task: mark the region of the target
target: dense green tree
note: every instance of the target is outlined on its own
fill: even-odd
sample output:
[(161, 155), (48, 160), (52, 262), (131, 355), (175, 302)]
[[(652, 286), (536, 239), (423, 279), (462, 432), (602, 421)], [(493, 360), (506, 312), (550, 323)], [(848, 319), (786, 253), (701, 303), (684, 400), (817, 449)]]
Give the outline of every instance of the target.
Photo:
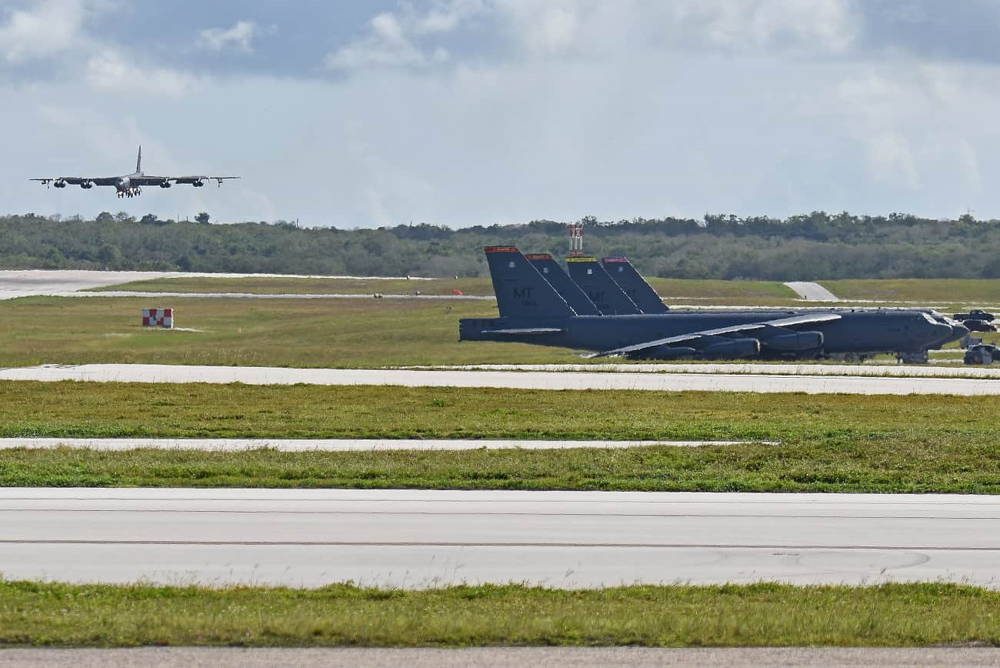
[[(160, 220), (146, 215), (138, 226), (129, 214), (103, 212), (94, 220), (54, 219), (31, 214), (0, 217), (0, 268), (99, 268), (194, 271), (439, 276), (485, 275), (483, 245), (514, 244), (526, 251), (547, 251), (561, 256), (569, 246), (564, 223), (542, 220), (516, 225), (475, 226), (456, 230), (427, 224), (370, 229), (301, 228), (289, 222), (214, 225)], [(967, 215), (958, 220), (927, 219), (901, 213), (873, 217), (813, 212), (781, 220), (760, 216), (740, 217), (728, 214), (708, 214), (701, 220), (674, 218), (603, 221), (585, 217), (585, 249), (596, 255), (628, 255), (645, 274), (669, 277), (784, 280), (834, 278), (957, 277), (1000, 277), (1000, 221), (979, 221)]]

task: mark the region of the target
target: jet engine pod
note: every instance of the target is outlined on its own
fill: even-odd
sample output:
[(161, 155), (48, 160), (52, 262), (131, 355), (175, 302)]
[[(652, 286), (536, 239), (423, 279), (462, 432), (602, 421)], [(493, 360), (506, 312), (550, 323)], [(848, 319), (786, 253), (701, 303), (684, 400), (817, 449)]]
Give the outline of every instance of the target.
[(173, 185), (168, 181), (163, 181), (159, 183), (159, 187), (164, 188), (169, 188)]
[(89, 181), (84, 181), (79, 184), (82, 189), (90, 189), (94, 187), (93, 183)]
[(970, 319), (963, 322), (964, 327), (970, 331), (983, 332), (997, 331), (992, 323), (984, 320), (976, 319)]
[(661, 346), (656, 348), (630, 353), (625, 356), (629, 359), (645, 359), (668, 360), (687, 358), (692, 358), (697, 356), (697, 350), (691, 347), (667, 346)]
[(67, 184), (66, 183), (65, 181), (61, 180), (57, 180), (53, 182), (53, 186), (56, 188), (65, 188)]
[(811, 350), (819, 350), (823, 345), (824, 341), (823, 334), (817, 331), (806, 331), (804, 332), (796, 332), (780, 333), (768, 338), (763, 341), (764, 346), (770, 350), (788, 352), (797, 352)]
[(761, 350), (761, 344), (759, 340), (755, 338), (738, 338), (712, 344), (703, 349), (703, 353), (707, 357), (722, 358), (737, 358), (752, 357), (758, 355)]
[(954, 319), (962, 321), (967, 320), (980, 320), (988, 322), (991, 322), (995, 320), (995, 314), (987, 312), (981, 309), (972, 309), (966, 313), (954, 314)]

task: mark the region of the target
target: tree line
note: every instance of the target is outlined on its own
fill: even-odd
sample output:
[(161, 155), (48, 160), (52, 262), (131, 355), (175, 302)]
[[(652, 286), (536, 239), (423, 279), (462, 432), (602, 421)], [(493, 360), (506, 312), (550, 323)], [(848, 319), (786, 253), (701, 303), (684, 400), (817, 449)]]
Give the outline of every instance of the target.
[[(482, 246), (511, 243), (526, 252), (566, 253), (566, 224), (542, 219), (523, 224), (476, 226), (457, 229), (425, 224), (366, 229), (302, 228), (286, 221), (209, 224), (208, 214), (199, 214), (195, 222), (162, 220), (151, 214), (136, 220), (126, 214), (101, 213), (94, 219), (47, 217), (32, 214), (0, 216), (0, 268), (92, 269), (356, 275), (471, 276), (487, 275)], [(592, 217), (583, 218), (586, 251), (595, 255), (626, 255), (646, 275), (663, 277), (777, 280), (806, 280), (848, 278), (1000, 278), (1000, 220), (978, 220), (967, 214), (955, 220), (940, 220), (895, 213), (883, 217), (815, 212), (783, 219), (708, 214), (701, 219), (673, 218), (600, 221)]]

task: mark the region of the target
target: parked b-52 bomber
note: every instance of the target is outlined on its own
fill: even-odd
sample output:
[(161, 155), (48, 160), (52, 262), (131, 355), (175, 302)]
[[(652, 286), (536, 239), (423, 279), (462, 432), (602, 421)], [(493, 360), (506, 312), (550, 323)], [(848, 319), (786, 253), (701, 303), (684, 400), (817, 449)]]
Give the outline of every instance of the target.
[(626, 258), (605, 258), (602, 263), (591, 257), (568, 257), (569, 276), (549, 254), (524, 255), (512, 246), (491, 246), (485, 251), (501, 317), (460, 319), (460, 340), (484, 340), (528, 343), (590, 351), (592, 357), (619, 356), (635, 359), (701, 359), (740, 358), (811, 359), (844, 356), (860, 357), (889, 352), (910, 360), (926, 360), (927, 351), (968, 335), (968, 330), (960, 323), (936, 313), (922, 310), (877, 309), (682, 311), (669, 310)]
[(134, 173), (118, 176), (98, 177), (65, 176), (57, 177), (33, 178), (28, 180), (40, 182), (45, 185), (51, 185), (57, 188), (64, 188), (68, 185), (77, 185), (83, 189), (90, 189), (96, 186), (111, 186), (115, 188), (119, 198), (126, 197), (130, 198), (140, 196), (142, 186), (169, 188), (174, 184), (188, 184), (194, 187), (202, 187), (207, 182), (215, 180), (220, 187), (223, 181), (241, 178), (237, 176), (217, 176), (199, 175), (177, 176), (153, 176), (144, 174), (142, 170), (142, 150), (141, 145), (138, 150), (136, 167)]

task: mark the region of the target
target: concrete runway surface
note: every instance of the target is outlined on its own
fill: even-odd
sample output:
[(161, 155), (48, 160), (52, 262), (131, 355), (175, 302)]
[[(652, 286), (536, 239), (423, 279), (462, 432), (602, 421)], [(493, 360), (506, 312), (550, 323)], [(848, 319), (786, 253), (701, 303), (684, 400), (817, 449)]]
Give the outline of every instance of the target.
[(100, 438), (0, 438), (0, 450), (25, 448), (30, 449), (49, 449), (64, 447), (105, 451), (123, 451), (147, 448), (173, 450), (236, 451), (268, 448), (283, 452), (298, 452), (321, 451), (327, 452), (412, 450), (419, 451), (452, 451), (486, 449), (514, 449), (537, 450), (586, 448), (595, 449), (616, 449), (657, 446), (684, 447), (727, 446), (755, 443), (777, 445), (777, 442), (765, 441), (584, 441), (564, 441), (473, 439), (280, 439), (272, 438), (242, 439)]
[(269, 667), (273, 666), (397, 668), (401, 666), (417, 668), (499, 666), (503, 667), (542, 666), (556, 668), (650, 667), (667, 665), (732, 666), (1000, 666), (1000, 649), (971, 647), (942, 648), (696, 648), (584, 647), (504, 647), (447, 649), (425, 648), (383, 649), (345, 648), (341, 649), (237, 648), (150, 648), (121, 649), (0, 649), (0, 666), (44, 666), (86, 668), (149, 665), (183, 668)]
[(7, 579), (41, 579), (76, 582), (148, 582), (179, 584), (253, 583), (310, 587), (349, 580), (364, 585), (416, 588), (462, 583), (513, 582), (564, 588), (584, 588), (639, 583), (737, 583), (779, 581), (797, 584), (871, 584), (889, 581), (953, 581), (992, 587), (1000, 586), (1000, 497), (963, 495), (762, 494), (373, 490), (0, 488), (0, 570)]
[[(54, 292), (44, 295), (55, 297), (90, 298), (138, 298), (169, 299), (237, 299), (268, 300), (328, 300), (332, 299), (373, 300), (373, 294), (343, 293), (276, 293), (200, 292), (196, 293), (178, 292), (103, 291), (99, 292)], [(380, 293), (379, 298), (389, 300), (397, 299), (406, 300), (495, 301), (495, 297), (479, 295), (401, 294)]]
[(752, 363), (728, 362), (724, 363), (628, 363), (572, 364), (496, 364), (407, 367), (417, 369), (440, 370), (518, 371), (560, 371), (641, 373), (735, 374), (828, 376), (911, 377), (956, 377), (1000, 379), (1000, 368), (965, 366), (951, 368), (920, 365), (785, 363)]
[[(66, 270), (0, 270), (0, 300), (29, 296), (73, 296), (73, 292), (111, 286), (130, 282), (163, 278), (194, 277), (227, 278), (361, 278), (368, 280), (407, 278), (405, 277), (367, 277), (222, 273), (118, 271)], [(427, 280), (418, 278), (413, 280)]]
[(971, 396), (1000, 395), (1000, 383), (996, 379), (835, 376), (805, 376), (770, 374), (623, 373), (438, 370), (399, 369), (298, 369), (271, 367), (238, 367), (126, 364), (91, 364), (75, 366), (50, 365), (0, 369), (0, 380), (125, 382), (142, 383), (239, 383), (259, 385), (283, 385), (288, 384), (432, 387), (509, 388), (559, 390), (721, 391), (766, 393), (797, 392), (812, 394), (837, 393), (843, 394), (884, 395), (933, 394)]
[(807, 301), (832, 302), (841, 301), (835, 295), (826, 288), (819, 284), (814, 282), (785, 282), (784, 285), (796, 292), (801, 298)]

